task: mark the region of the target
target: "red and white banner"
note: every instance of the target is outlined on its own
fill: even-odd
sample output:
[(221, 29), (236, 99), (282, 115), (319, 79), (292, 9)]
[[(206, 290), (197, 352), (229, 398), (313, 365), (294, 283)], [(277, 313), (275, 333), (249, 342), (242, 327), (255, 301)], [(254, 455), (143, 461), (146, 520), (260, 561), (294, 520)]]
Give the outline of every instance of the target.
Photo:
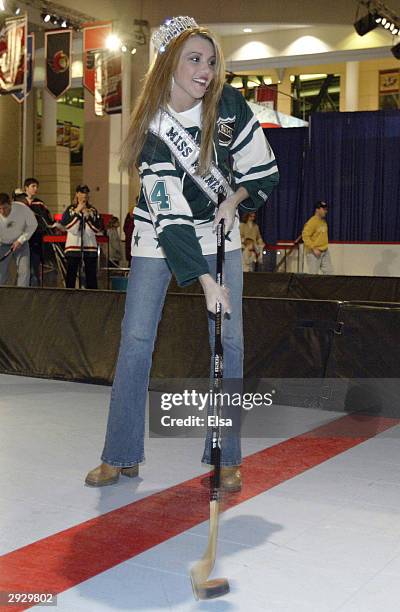
[(45, 54), (46, 76), (46, 89), (57, 99), (71, 87), (72, 40), (72, 30), (63, 30), (46, 31), (45, 36)]
[(95, 86), (96, 58), (97, 52), (106, 49), (106, 42), (107, 38), (112, 32), (112, 22), (102, 22), (104, 23), (89, 24), (83, 25), (83, 84), (94, 96), (95, 92)]
[(122, 58), (120, 53), (114, 53), (105, 51), (95, 52), (95, 114), (101, 116), (105, 113), (108, 114), (116, 114), (122, 112)]
[(32, 89), (33, 83), (34, 62), (35, 56), (35, 37), (34, 33), (27, 35), (27, 58), (26, 91), (26, 96), (24, 90), (20, 90), (12, 93), (12, 97), (19, 103), (22, 103), (25, 99), (30, 93)]
[(26, 57), (27, 25), (27, 20), (25, 16), (18, 18), (14, 18), (6, 19), (4, 26), (0, 32), (0, 95), (15, 93), (20, 92), (24, 93), (25, 83)]

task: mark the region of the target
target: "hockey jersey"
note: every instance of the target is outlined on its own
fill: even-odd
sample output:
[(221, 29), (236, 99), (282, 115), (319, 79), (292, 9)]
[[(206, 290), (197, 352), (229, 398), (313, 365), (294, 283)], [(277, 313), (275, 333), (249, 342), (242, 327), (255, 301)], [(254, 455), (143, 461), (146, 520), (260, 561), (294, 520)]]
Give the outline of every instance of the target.
[[(194, 281), (201, 275), (209, 272), (204, 255), (216, 253), (216, 234), (211, 230), (215, 214), (215, 205), (203, 192), (178, 163), (165, 143), (149, 131), (139, 161), (139, 172), (141, 180), (141, 191), (138, 204), (134, 210), (135, 226), (132, 242), (132, 255), (143, 257), (165, 257), (180, 286), (185, 286)], [(248, 190), (249, 198), (240, 205), (243, 210), (255, 210), (265, 203), (279, 178), (275, 157), (258, 122), (241, 94), (229, 85), (225, 85), (219, 104), (214, 141), (214, 161), (234, 191), (242, 186)], [(201, 140), (201, 119), (202, 101), (193, 108), (178, 114), (169, 107), (168, 111), (176, 118), (199, 145)], [(234, 226), (226, 238), (226, 251), (241, 248), (238, 214)], [(149, 205), (152, 211), (150, 216)]]

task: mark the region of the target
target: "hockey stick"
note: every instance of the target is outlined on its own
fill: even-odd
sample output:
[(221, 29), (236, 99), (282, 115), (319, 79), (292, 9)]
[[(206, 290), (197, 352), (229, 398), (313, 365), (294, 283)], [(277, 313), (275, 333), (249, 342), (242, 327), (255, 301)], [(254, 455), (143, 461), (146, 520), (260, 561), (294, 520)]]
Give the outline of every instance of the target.
[[(193, 592), (196, 599), (209, 599), (219, 597), (229, 592), (229, 581), (225, 578), (220, 578), (208, 580), (215, 563), (217, 543), (220, 498), (221, 446), (221, 434), (218, 422), (220, 414), (220, 403), (214, 401), (214, 421), (212, 432), (212, 448), (211, 461), (214, 466), (214, 472), (210, 487), (210, 515), (208, 541), (207, 547), (203, 556), (193, 567), (190, 572)], [(221, 303), (217, 301), (215, 327), (214, 368), (213, 392), (212, 397), (219, 393), (222, 387), (223, 365), (222, 326), (222, 310)], [(223, 218), (217, 227), (217, 266), (216, 281), (221, 287), (223, 278), (224, 240), (225, 242), (224, 221)]]
[(0, 262), (4, 261), (12, 252), (12, 248), (10, 248), (4, 255), (0, 257)]

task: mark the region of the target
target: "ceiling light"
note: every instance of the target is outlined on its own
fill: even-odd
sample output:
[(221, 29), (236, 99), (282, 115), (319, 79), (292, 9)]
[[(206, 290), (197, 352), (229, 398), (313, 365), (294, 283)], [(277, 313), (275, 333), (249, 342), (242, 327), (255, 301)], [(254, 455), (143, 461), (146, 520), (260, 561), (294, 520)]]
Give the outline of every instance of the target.
[(116, 51), (120, 49), (122, 43), (121, 42), (120, 38), (115, 34), (111, 34), (107, 37), (106, 42), (106, 48), (112, 51)]
[(131, 52), (132, 55), (135, 55), (137, 51), (136, 47), (135, 49), (134, 47)]
[[(368, 14), (364, 16), (358, 20), (354, 23), (354, 27), (357, 33), (361, 36), (363, 36), (378, 27), (378, 23), (376, 22), (376, 18), (375, 14), (368, 13)], [(383, 19), (382, 22), (383, 25)]]
[(253, 31), (252, 28), (248, 27), (244, 28), (243, 27), (243, 32), (246, 33), (251, 33)]

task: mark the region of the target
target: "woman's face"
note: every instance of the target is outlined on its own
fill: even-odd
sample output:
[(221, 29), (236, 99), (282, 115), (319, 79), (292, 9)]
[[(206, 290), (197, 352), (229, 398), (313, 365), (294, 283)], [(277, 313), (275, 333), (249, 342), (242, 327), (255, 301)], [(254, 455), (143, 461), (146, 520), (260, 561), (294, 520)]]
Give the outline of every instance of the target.
[(88, 201), (88, 193), (78, 192), (76, 194), (77, 201), (77, 205), (82, 204), (86, 205)]
[(214, 46), (210, 41), (200, 36), (193, 36), (188, 39), (183, 46), (177, 67), (175, 71), (173, 84), (171, 92), (170, 103), (174, 110), (181, 112), (193, 107), (205, 94), (210, 83), (215, 75), (215, 66), (216, 60)]

